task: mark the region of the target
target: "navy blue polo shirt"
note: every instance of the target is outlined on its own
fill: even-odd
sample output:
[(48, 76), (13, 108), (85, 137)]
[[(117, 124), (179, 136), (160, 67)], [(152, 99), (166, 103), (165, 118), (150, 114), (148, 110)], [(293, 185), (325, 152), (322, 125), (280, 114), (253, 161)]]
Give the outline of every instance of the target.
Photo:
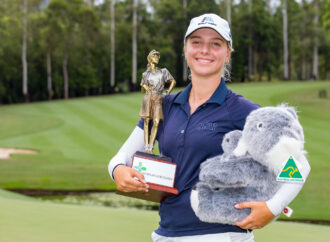
[[(258, 108), (259, 106), (228, 89), (223, 78), (218, 87), (213, 94), (210, 99), (196, 109), (194, 113), (190, 115), (189, 95), (192, 85), (191, 83), (182, 91), (176, 94), (170, 95), (165, 98), (163, 103), (164, 121), (160, 123), (157, 138), (159, 145), (159, 149), (162, 154), (171, 158), (177, 165), (175, 185), (179, 192), (177, 196), (168, 198), (160, 204), (159, 213), (161, 220), (159, 223), (159, 227), (156, 231), (157, 234), (170, 237), (196, 235), (213, 233), (234, 232), (247, 232), (236, 226), (213, 223), (206, 223), (199, 220), (193, 211), (190, 204), (190, 195), (192, 187), (197, 183), (200, 170), (200, 164), (204, 161), (209, 158), (223, 153), (221, 145), (223, 137), (227, 132), (237, 129), (242, 130), (245, 123), (246, 116), (253, 110)], [(143, 129), (143, 119), (141, 119), (138, 126)]]

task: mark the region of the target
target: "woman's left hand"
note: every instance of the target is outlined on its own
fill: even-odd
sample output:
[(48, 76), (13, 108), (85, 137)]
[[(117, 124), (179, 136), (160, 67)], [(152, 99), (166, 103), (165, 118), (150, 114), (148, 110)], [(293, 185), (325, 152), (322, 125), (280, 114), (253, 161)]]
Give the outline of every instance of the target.
[(239, 209), (250, 208), (251, 208), (251, 212), (250, 215), (243, 220), (235, 223), (238, 226), (243, 229), (259, 229), (263, 227), (271, 221), (274, 217), (274, 216), (267, 206), (266, 202), (262, 201), (263, 202), (256, 201), (254, 202), (243, 202), (235, 205), (235, 208)]

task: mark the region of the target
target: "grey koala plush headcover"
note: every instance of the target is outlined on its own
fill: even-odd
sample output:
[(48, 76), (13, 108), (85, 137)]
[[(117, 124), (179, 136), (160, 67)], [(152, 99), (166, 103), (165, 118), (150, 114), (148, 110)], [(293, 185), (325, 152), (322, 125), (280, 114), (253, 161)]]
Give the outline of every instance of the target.
[(235, 130), (228, 133), (223, 138), (222, 145), (224, 152), (223, 154), (209, 159), (202, 163), (199, 177), (199, 181), (196, 185), (191, 194), (191, 205), (195, 213), (201, 221), (213, 223), (233, 224), (237, 221), (241, 221), (251, 213), (250, 209), (235, 209), (234, 205), (240, 202), (251, 201), (266, 201), (270, 199), (283, 184), (280, 182), (276, 181), (276, 177), (283, 167), (288, 158), (292, 155), (298, 160), (305, 156), (303, 130), (298, 120), (298, 117), (295, 109), (284, 105), (280, 105), (276, 107), (264, 107), (253, 111), (248, 115), (243, 131)]

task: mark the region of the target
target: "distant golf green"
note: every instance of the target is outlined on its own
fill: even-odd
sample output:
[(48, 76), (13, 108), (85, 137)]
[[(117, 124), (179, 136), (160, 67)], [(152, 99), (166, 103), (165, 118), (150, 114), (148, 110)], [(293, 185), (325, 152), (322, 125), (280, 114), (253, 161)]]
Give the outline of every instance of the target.
[[(142, 94), (138, 93), (73, 99), (65, 101), (40, 102), (29, 104), (6, 105), (0, 106), (0, 147), (30, 148), (41, 152), (36, 155), (14, 155), (9, 159), (0, 161), (0, 188), (30, 188), (53, 189), (113, 189), (114, 185), (111, 181), (107, 172), (107, 165), (109, 160), (116, 152), (135, 126), (139, 119), (138, 114), (142, 99)], [(308, 158), (312, 167), (312, 171), (302, 191), (290, 207), (294, 209), (293, 218), (330, 219), (330, 212), (328, 205), (330, 198), (330, 188), (329, 184), (330, 164), (328, 160), (330, 156), (329, 146), (330, 142), (330, 82), (281, 82), (272, 83), (228, 84), (230, 88), (261, 105), (274, 105), (285, 102), (298, 108), (301, 122), (304, 128), (306, 139), (306, 149), (309, 153)], [(328, 90), (328, 98), (318, 98), (318, 92), (322, 89)]]
[[(59, 242), (57, 241), (68, 242), (76, 241), (83, 242), (99, 241), (106, 242), (115, 242), (119, 241), (128, 242), (142, 242), (151, 241), (150, 233), (157, 227), (158, 215), (156, 211), (151, 211), (128, 209), (115, 209), (99, 207), (90, 207), (86, 206), (57, 204), (37, 201), (28, 201), (15, 196), (11, 197), (7, 194), (5, 199), (3, 194), (0, 189), (0, 241), (11, 242), (23, 241), (28, 242)], [(330, 236), (330, 226), (302, 224), (287, 222), (275, 222), (260, 230), (254, 231), (255, 241), (279, 242), (277, 241), (288, 242), (294, 241), (305, 242), (319, 242), (326, 241)]]

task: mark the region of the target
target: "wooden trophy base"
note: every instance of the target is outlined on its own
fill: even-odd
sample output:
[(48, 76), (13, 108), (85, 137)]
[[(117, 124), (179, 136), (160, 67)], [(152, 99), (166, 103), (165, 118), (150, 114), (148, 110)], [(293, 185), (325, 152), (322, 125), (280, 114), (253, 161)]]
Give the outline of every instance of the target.
[(168, 197), (174, 196), (178, 194), (178, 190), (173, 187), (175, 178), (176, 164), (171, 162), (171, 158), (167, 157), (163, 157), (138, 151), (133, 155), (132, 162), (132, 168), (139, 170), (144, 176), (146, 181), (149, 186), (148, 192), (144, 192), (140, 191), (136, 192), (128, 192), (128, 193), (116, 190), (116, 194), (160, 203)]
[(171, 188), (155, 184), (149, 183), (147, 183), (149, 186), (148, 192), (124, 192), (116, 190), (116, 194), (135, 198), (149, 201), (161, 203), (162, 202), (168, 197), (174, 196), (178, 194), (178, 190), (174, 188)]

